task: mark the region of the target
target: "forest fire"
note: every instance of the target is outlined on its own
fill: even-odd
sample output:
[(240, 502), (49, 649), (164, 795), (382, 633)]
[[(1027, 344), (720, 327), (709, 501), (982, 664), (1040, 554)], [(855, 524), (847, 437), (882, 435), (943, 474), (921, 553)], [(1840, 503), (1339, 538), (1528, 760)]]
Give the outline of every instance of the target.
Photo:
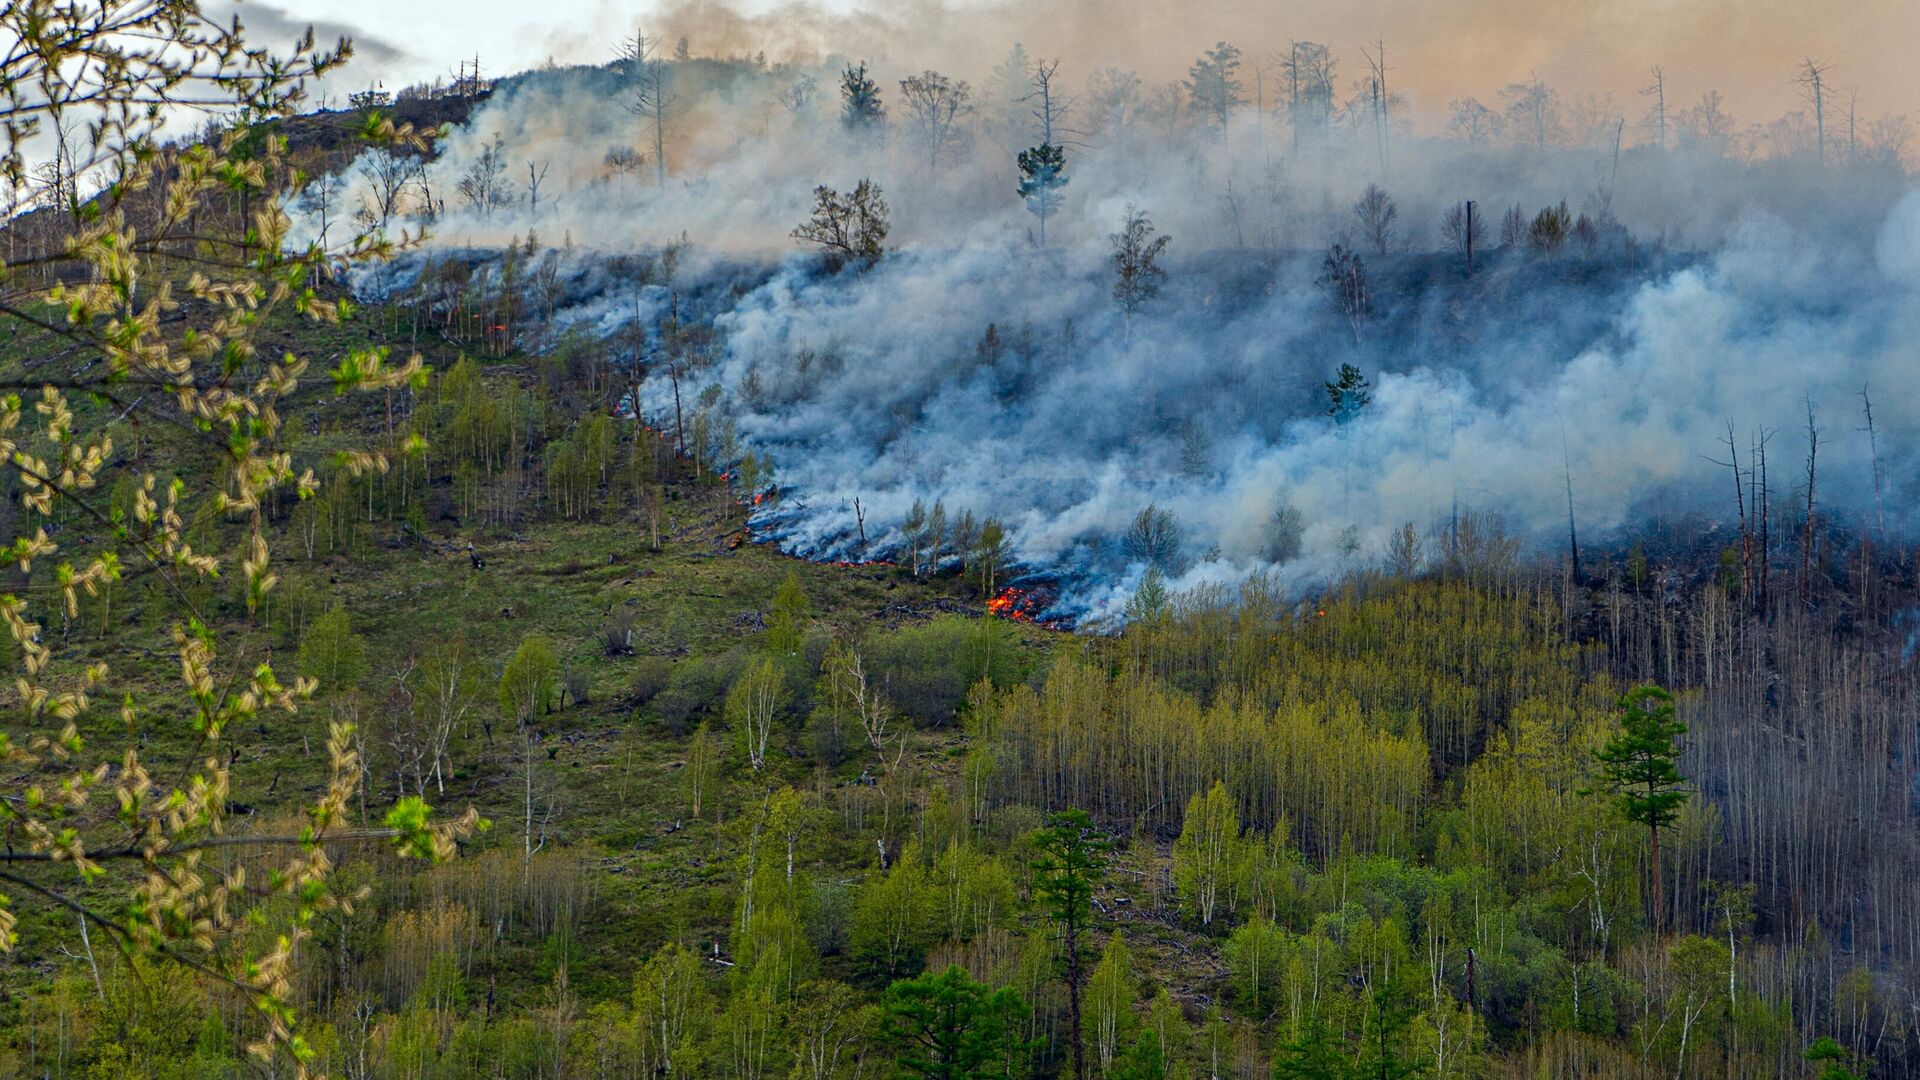
[(988, 613), (1014, 621), (1060, 630), (1072, 630), (1071, 622), (1062, 618), (1046, 616), (1057, 598), (1053, 588), (1045, 584), (1032, 584), (1026, 587), (1007, 586), (987, 602)]

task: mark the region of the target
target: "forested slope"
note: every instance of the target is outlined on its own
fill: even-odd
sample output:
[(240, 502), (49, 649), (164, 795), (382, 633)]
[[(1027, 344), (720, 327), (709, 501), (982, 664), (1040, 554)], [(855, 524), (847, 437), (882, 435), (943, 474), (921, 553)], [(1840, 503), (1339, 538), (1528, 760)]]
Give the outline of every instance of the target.
[[(413, 290), (356, 305), (343, 281), (411, 246), (375, 222), (343, 251), (292, 242), (286, 197), (361, 141), (424, 157), (430, 140), (372, 103), (292, 126), (282, 81), (331, 67), (323, 52), (284, 69), (234, 51), (196, 79), (238, 96), (247, 120), (161, 146), (135, 123), (106, 161), (129, 170), (97, 193), (10, 216), (0, 293), (1, 619), (13, 680), (1, 696), (0, 1074), (41, 1077), (651, 1078), (736, 1080), (1519, 1077), (1920, 1075), (1920, 895), (1916, 895), (1916, 567), (1897, 535), (1820, 520), (1810, 453), (1806, 498), (1738, 504), (1740, 531), (1654, 519), (1616, 546), (1542, 555), (1466, 504), (1428, 533), (1406, 526), (1383, 557), (1309, 590), (1260, 573), (1180, 592), (1144, 572), (1109, 635), (1030, 623), (997, 521), (923, 506), (903, 554), (870, 543), (853, 503), (858, 563), (791, 560), (747, 527), (756, 500), (783, 496), (707, 386), (681, 385), (718, 346), (716, 320), (672, 296), (680, 245), (621, 258), (622, 281), (669, 293), (666, 319), (624, 322), (611, 338), (560, 331), (549, 295), (560, 257), (527, 238), (498, 253), (499, 273), (449, 257)], [(123, 102), (172, 83), (164, 65), (104, 76)], [(634, 417), (637, 387), (665, 366), (675, 413)], [(1367, 405), (1359, 371), (1328, 386), (1333, 414)], [(423, 125), (462, 110), (415, 107)]]

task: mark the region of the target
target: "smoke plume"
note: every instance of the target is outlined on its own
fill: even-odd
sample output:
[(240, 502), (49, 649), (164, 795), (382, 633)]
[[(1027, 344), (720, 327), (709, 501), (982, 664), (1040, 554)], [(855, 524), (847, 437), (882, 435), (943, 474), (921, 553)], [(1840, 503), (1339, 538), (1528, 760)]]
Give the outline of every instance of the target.
[[(1382, 560), (1405, 525), (1427, 538), (1464, 507), (1494, 513), (1536, 550), (1565, 547), (1570, 510), (1583, 538), (1628, 537), (1654, 520), (1691, 516), (1706, 531), (1736, 514), (1729, 452), (1745, 467), (1764, 433), (1775, 511), (1803, 504), (1809, 413), (1817, 433), (1820, 514), (1859, 530), (1911, 530), (1920, 411), (1920, 194), (1912, 193), (1896, 125), (1843, 149), (1797, 114), (1740, 128), (1676, 110), (1662, 144), (1618, 113), (1586, 112), (1556, 98), (1552, 142), (1448, 136), (1446, 116), (1346, 93), (1320, 116), (1243, 103), (1221, 129), (1167, 88), (1062, 64), (1068, 182), (1045, 228), (1016, 193), (1015, 152), (1037, 142), (1031, 80), (1013, 64), (977, 74), (963, 140), (930, 146), (900, 107), (897, 81), (926, 62), (889, 61), (875, 70), (891, 115), (884, 131), (851, 131), (838, 120), (840, 62), (686, 59), (674, 61), (665, 182), (608, 152), (652, 147), (620, 64), (551, 70), (509, 80), (446, 141), (431, 171), (437, 245), (359, 285), (400, 298), (432, 259), (479, 260), (534, 231), (565, 265), (556, 317), (521, 344), (540, 350), (572, 330), (611, 339), (635, 319), (654, 332), (639, 407), (655, 419), (700, 406), (732, 452), (768, 455), (779, 497), (763, 502), (754, 526), (796, 554), (870, 559), (904, 547), (900, 525), (916, 501), (1004, 521), (1020, 562), (1062, 583), (1056, 614), (1083, 620), (1117, 615), (1151, 560), (1179, 587), (1238, 580), (1258, 571), (1305, 583)], [(843, 191), (870, 177), (892, 205), (889, 252), (874, 265), (833, 269), (788, 238), (821, 184)], [(1131, 207), (1169, 237), (1166, 288), (1130, 317), (1113, 302), (1112, 236)], [(503, 206), (464, 205), (453, 193), (492, 147), (515, 180), (542, 169), (549, 178), (538, 202), (521, 186)], [(670, 312), (712, 326), (716, 348), (675, 387), (656, 333)], [(1363, 259), (1368, 301), (1355, 309), (1327, 279), (1330, 244)], [(1172, 515), (1178, 550), (1144, 553), (1125, 536), (1145, 508)], [(1469, 199), (1486, 225), (1472, 271), (1442, 221)], [(1371, 380), (1368, 403), (1330, 416), (1327, 384), (1348, 363)], [(1354, 207), (1370, 184), (1393, 198), (1394, 221), (1372, 229)], [(1572, 230), (1558, 242), (1529, 234), (1538, 212), (1565, 204)], [(631, 267), (671, 247), (678, 259), (671, 278)], [(1509, 208), (1523, 229), (1502, 239)]]

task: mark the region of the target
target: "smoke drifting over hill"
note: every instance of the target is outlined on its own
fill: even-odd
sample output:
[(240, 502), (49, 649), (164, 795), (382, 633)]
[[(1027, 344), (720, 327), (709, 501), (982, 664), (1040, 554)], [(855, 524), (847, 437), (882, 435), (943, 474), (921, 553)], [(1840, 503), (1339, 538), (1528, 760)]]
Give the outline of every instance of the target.
[[(1144, 507), (1172, 512), (1180, 551), (1160, 558), (1176, 583), (1230, 582), (1264, 569), (1301, 582), (1380, 560), (1404, 523), (1423, 536), (1464, 506), (1494, 512), (1537, 548), (1565, 545), (1568, 483), (1583, 536), (1631, 533), (1653, 514), (1734, 517), (1726, 441), (1730, 424), (1743, 467), (1756, 432), (1769, 431), (1774, 510), (1795, 505), (1811, 406), (1819, 432), (1819, 504), (1860, 528), (1911, 529), (1920, 415), (1920, 196), (1910, 192), (1895, 123), (1844, 144), (1800, 115), (1743, 127), (1673, 105), (1664, 145), (1619, 112), (1555, 97), (1553, 138), (1444, 136), (1446, 112), (1350, 97), (1348, 75), (1320, 116), (1274, 105), (1274, 72), (1262, 74), (1265, 109), (1236, 107), (1223, 131), (1171, 89), (1062, 65), (1069, 183), (1039, 245), (1036, 219), (1016, 195), (1015, 151), (1037, 143), (1029, 83), (1010, 66), (979, 77), (962, 139), (933, 146), (900, 107), (897, 79), (917, 69), (875, 71), (891, 114), (885, 131), (852, 132), (839, 123), (838, 62), (793, 67), (689, 58), (666, 64), (674, 79), (665, 177), (612, 151), (652, 145), (626, 108), (632, 80), (619, 66), (541, 71), (503, 83), (430, 167), (436, 245), (360, 287), (401, 296), (435, 258), (500, 267), (485, 254), (535, 230), (560, 263), (555, 317), (520, 343), (547, 348), (570, 328), (613, 339), (636, 318), (651, 331), (641, 409), (657, 419), (675, 411), (657, 330), (670, 311), (712, 327), (716, 344), (679, 388), (683, 411), (702, 406), (739, 449), (771, 456), (780, 497), (763, 504), (755, 525), (795, 552), (822, 558), (869, 558), (901, 547), (899, 526), (916, 500), (1006, 522), (1020, 561), (1063, 578), (1060, 613), (1082, 619), (1116, 614), (1146, 566), (1122, 538)], [(879, 183), (892, 207), (891, 251), (872, 268), (831, 271), (788, 238), (821, 183), (845, 191), (864, 177)], [(1112, 302), (1111, 236), (1130, 205), (1170, 236), (1167, 288), (1130, 320)], [(1500, 215), (1565, 203), (1589, 228), (1550, 251), (1500, 239)], [(1343, 311), (1322, 270), (1335, 241), (1365, 258), (1370, 304)], [(1488, 226), (1473, 275), (1439, 226), (1445, 212), (1472, 198)], [(455, 191), (495, 147), (513, 195), (501, 206), (462, 205)], [(1373, 380), (1371, 403), (1335, 423), (1322, 385), (1345, 362)], [(1351, 208), (1369, 183), (1392, 195), (1398, 214), (1378, 247)], [(683, 241), (671, 279), (648, 257)], [(1875, 445), (1864, 431), (1861, 391), (1872, 392)], [(537, 202), (523, 179), (545, 170)]]

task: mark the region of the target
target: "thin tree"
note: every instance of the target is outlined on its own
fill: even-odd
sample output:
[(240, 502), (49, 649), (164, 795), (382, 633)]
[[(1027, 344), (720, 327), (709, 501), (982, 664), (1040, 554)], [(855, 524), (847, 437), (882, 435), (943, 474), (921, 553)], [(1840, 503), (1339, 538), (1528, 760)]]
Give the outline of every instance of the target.
[(1666, 150), (1668, 143), (1667, 129), (1668, 115), (1666, 101), (1665, 77), (1663, 68), (1656, 65), (1651, 70), (1652, 82), (1638, 92), (1642, 95), (1652, 99), (1643, 125), (1653, 132), (1659, 149)]
[(1011, 545), (1003, 525), (997, 518), (989, 517), (982, 524), (973, 546), (972, 557), (972, 568), (978, 575), (982, 595), (989, 597), (994, 595), (999, 576), (1011, 554)]
[(1329, 288), (1337, 307), (1348, 319), (1356, 344), (1359, 340), (1360, 325), (1371, 313), (1371, 292), (1363, 258), (1343, 245), (1335, 242), (1323, 261), (1322, 280)]
[(1129, 203), (1124, 212), (1122, 230), (1108, 237), (1113, 249), (1112, 259), (1116, 275), (1111, 293), (1127, 320), (1158, 294), (1167, 273), (1157, 263), (1170, 241), (1170, 236), (1156, 233), (1147, 214)]
[(550, 164), (544, 161), (537, 163), (527, 160), (528, 177), (526, 188), (529, 204), (529, 217), (537, 217), (541, 187), (545, 180)]
[(1352, 213), (1364, 237), (1376, 255), (1386, 255), (1392, 242), (1394, 224), (1398, 216), (1397, 204), (1391, 196), (1376, 184), (1370, 183), (1352, 208)]
[(1547, 147), (1559, 142), (1566, 133), (1561, 117), (1558, 94), (1535, 74), (1526, 82), (1510, 84), (1500, 92), (1505, 105), (1506, 127), (1517, 141), (1538, 153), (1544, 152)]
[(1498, 138), (1503, 130), (1503, 120), (1500, 114), (1474, 98), (1468, 97), (1451, 101), (1449, 105), (1450, 114), (1448, 126), (1449, 134), (1463, 141), (1470, 147), (1479, 147)]
[(1673, 695), (1652, 685), (1635, 688), (1620, 700), (1621, 731), (1595, 754), (1601, 765), (1601, 781), (1614, 795), (1617, 808), (1630, 821), (1646, 826), (1649, 832), (1649, 871), (1653, 929), (1657, 937), (1662, 930), (1663, 906), (1659, 837), (1661, 829), (1670, 826), (1689, 797), (1686, 778), (1676, 765), (1680, 752), (1675, 740), (1688, 729), (1676, 719)]
[(673, 68), (657, 55), (661, 39), (640, 31), (620, 45), (620, 59), (624, 62), (628, 84), (627, 111), (651, 131), (657, 185), (664, 187), (667, 163), (665, 145), (669, 124), (678, 99), (673, 89)]
[(1803, 603), (1809, 598), (1814, 551), (1817, 535), (1817, 502), (1816, 498), (1817, 458), (1820, 437), (1813, 400), (1806, 400), (1808, 447), (1806, 461), (1806, 504), (1801, 546), (1800, 592)]
[(1571, 479), (1570, 449), (1568, 445), (1564, 424), (1561, 429), (1563, 449), (1563, 475), (1565, 490), (1569, 539), (1570, 565), (1570, 579), (1576, 583), (1581, 579), (1580, 560), (1575, 512), (1574, 488)]
[(1864, 430), (1868, 438), (1876, 514), (1876, 532), (1883, 537), (1885, 532), (1883, 491), (1883, 472), (1878, 447), (1870, 390), (1870, 386), (1864, 386), (1859, 395), (1862, 402), (1864, 418)]
[(362, 212), (368, 223), (384, 231), (393, 217), (397, 216), (407, 202), (409, 191), (423, 173), (423, 160), (405, 146), (376, 146), (362, 155), (357, 164), (357, 170), (366, 182), (370, 201), (363, 203)]
[(1081, 1013), (1083, 976), (1082, 939), (1091, 926), (1091, 901), (1094, 888), (1103, 875), (1110, 842), (1096, 831), (1091, 818), (1084, 810), (1070, 809), (1051, 814), (1048, 826), (1035, 835), (1038, 856), (1031, 865), (1036, 874), (1035, 891), (1046, 917), (1058, 927), (1063, 939), (1068, 999), (1069, 1042), (1075, 1080), (1086, 1080), (1086, 1066)]
[(929, 169), (937, 170), (943, 156), (957, 149), (965, 140), (964, 118), (974, 110), (971, 89), (966, 81), (953, 79), (932, 70), (900, 81), (901, 99), (910, 127), (926, 155)]
[(1381, 172), (1385, 174), (1387, 162), (1386, 149), (1389, 126), (1389, 112), (1391, 99), (1387, 84), (1387, 66), (1384, 41), (1383, 36), (1374, 42), (1374, 52), (1368, 53), (1363, 47), (1363, 54), (1372, 70), (1371, 87), (1372, 120), (1374, 124), (1378, 162)]
[(1487, 232), (1484, 216), (1477, 212), (1477, 203), (1471, 199), (1452, 206), (1442, 217), (1441, 233), (1448, 245), (1466, 257), (1468, 274), (1472, 272), (1474, 253), (1485, 246)]
[(1800, 86), (1802, 95), (1813, 108), (1816, 128), (1818, 160), (1822, 166), (1826, 161), (1825, 154), (1826, 142), (1824, 124), (1824, 111), (1831, 92), (1824, 79), (1830, 67), (1815, 62), (1807, 57), (1794, 81)]
[(497, 135), (492, 143), (483, 147), (456, 183), (456, 191), (464, 202), (483, 217), (490, 217), (491, 213), (511, 203), (503, 140)]
[(1331, 124), (1334, 109), (1336, 62), (1326, 45), (1308, 41), (1298, 41), (1290, 44), (1288, 54), (1280, 64), (1288, 82), (1288, 108), (1294, 143), (1297, 149), (1302, 132), (1324, 133)]
[(1066, 174), (1065, 146), (1061, 137), (1066, 133), (1058, 130), (1070, 103), (1060, 101), (1054, 91), (1053, 82), (1060, 63), (1057, 59), (1035, 63), (1031, 70), (1031, 91), (1020, 100), (1033, 104), (1032, 114), (1038, 122), (1039, 144), (1019, 153), (1016, 164), (1022, 177), (1017, 190), (1039, 222), (1038, 243), (1044, 247), (1046, 240), (1046, 222), (1058, 208), (1061, 198), (1059, 191), (1068, 181)]

